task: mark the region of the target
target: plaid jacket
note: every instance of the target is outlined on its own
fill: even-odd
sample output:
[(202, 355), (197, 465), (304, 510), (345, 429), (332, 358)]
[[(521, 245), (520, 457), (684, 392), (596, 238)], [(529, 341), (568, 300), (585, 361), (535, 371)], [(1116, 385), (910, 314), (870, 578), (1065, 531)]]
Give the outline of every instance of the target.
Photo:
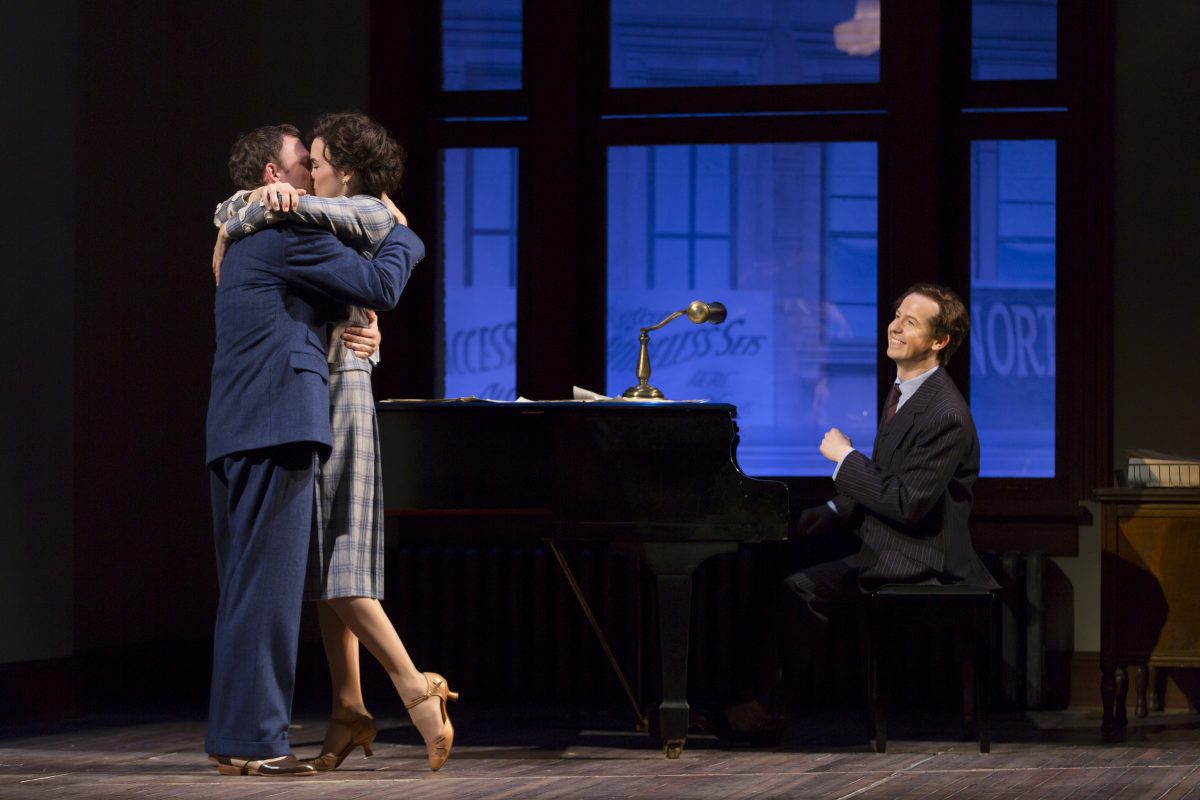
[(383, 240), (396, 222), (386, 207), (379, 199), (364, 194), (347, 197), (327, 198), (305, 195), (300, 198), (299, 209), (287, 212), (268, 210), (263, 203), (246, 203), (247, 191), (240, 191), (217, 205), (213, 222), (218, 227), (223, 224), (232, 242), (272, 224), (289, 220), (315, 225), (330, 232), (365, 255), (374, 256)]

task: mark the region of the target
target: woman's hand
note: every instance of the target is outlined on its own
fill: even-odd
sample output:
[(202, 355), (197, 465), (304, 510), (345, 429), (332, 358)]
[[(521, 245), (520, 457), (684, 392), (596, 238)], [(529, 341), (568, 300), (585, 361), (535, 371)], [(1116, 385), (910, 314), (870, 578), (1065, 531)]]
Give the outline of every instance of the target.
[(220, 269), (226, 250), (228, 246), (229, 238), (224, 226), (219, 227), (212, 257), (212, 271), (214, 276), (215, 284), (219, 286)]
[(398, 224), (407, 226), (407, 220), (405, 216), (392, 201), (385, 192), (381, 196), (381, 200)]
[(341, 336), (343, 342), (358, 358), (367, 359), (376, 352), (381, 341), (381, 336), (378, 326), (378, 318), (375, 312), (368, 309), (366, 313), (370, 324), (366, 327), (349, 326), (345, 329)]
[(298, 189), (286, 182), (279, 181), (264, 185), (255, 190), (247, 198), (247, 202), (261, 201), (269, 210), (286, 212), (299, 209), (299, 198), (307, 193), (305, 189)]

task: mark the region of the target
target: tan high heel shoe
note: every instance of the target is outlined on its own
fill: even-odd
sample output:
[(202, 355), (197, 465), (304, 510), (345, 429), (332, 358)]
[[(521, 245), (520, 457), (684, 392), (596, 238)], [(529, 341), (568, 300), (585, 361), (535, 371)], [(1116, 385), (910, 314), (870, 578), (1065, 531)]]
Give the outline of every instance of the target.
[(425, 739), (430, 769), (434, 771), (439, 770), (448, 759), (453, 742), (454, 730), (449, 718), (446, 705), (448, 701), (457, 701), (460, 694), (449, 690), (446, 680), (438, 673), (424, 672), (427, 684), (425, 693), (411, 701), (405, 701), (405, 709), (410, 710), (427, 699), (436, 698), (440, 701), (442, 724), (442, 732), (432, 739)]
[[(329, 729), (340, 728), (349, 732), (349, 743), (336, 752), (326, 752), (315, 758), (305, 760), (305, 763), (311, 764), (317, 771), (329, 771), (338, 768), (351, 752), (361, 746), (367, 758), (373, 755), (372, 745), (378, 733), (373, 718), (367, 714), (352, 721), (345, 721), (334, 718), (330, 720)], [(325, 741), (329, 740), (328, 730)]]

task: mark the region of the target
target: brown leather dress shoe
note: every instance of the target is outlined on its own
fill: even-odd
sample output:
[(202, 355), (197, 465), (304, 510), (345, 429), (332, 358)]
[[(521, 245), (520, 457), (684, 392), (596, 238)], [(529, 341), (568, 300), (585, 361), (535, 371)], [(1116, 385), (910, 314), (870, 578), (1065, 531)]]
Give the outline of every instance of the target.
[(301, 762), (292, 754), (265, 759), (247, 759), (230, 756), (210, 754), (209, 759), (217, 764), (218, 772), (223, 775), (255, 775), (297, 777), (317, 774), (317, 770), (313, 765)]

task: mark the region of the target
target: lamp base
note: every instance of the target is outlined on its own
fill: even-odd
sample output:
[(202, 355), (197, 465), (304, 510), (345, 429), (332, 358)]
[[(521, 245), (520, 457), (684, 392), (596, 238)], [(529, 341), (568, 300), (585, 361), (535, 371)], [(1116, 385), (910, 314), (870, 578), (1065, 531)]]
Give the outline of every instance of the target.
[(661, 391), (655, 387), (639, 382), (639, 384), (629, 388), (624, 391), (621, 396), (626, 398), (637, 399), (666, 399)]

